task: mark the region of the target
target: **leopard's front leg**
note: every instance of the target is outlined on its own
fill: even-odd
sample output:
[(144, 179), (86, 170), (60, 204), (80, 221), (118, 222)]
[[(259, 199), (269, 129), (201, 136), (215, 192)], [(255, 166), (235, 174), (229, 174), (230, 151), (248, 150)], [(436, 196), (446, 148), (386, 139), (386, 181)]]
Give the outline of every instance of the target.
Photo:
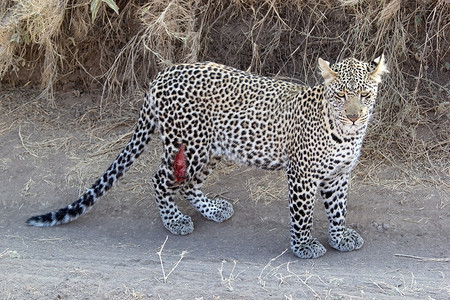
[(300, 179), (300, 174), (305, 175), (298, 171), (298, 167), (290, 165), (287, 171), (287, 175), (289, 187), (289, 198), (290, 222), (291, 248), (295, 255), (301, 258), (318, 258), (326, 253), (325, 247), (312, 237), (311, 230), (313, 223), (313, 212), (315, 199), (315, 195), (317, 190), (317, 183), (313, 178), (306, 176)]
[(356, 231), (345, 226), (346, 209), (348, 188), (349, 174), (341, 174), (323, 182), (319, 186), (320, 195), (322, 196), (329, 223), (329, 244), (334, 248), (340, 251), (349, 251), (356, 250), (362, 247), (364, 240)]

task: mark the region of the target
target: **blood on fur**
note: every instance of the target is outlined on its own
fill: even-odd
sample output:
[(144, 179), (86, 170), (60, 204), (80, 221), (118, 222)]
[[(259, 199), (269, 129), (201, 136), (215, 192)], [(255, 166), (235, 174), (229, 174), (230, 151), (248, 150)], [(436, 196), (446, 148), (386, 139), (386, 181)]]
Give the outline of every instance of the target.
[(186, 178), (186, 160), (185, 149), (185, 145), (181, 145), (181, 146), (178, 152), (175, 157), (174, 162), (174, 172), (175, 178), (177, 182), (181, 182), (185, 180)]

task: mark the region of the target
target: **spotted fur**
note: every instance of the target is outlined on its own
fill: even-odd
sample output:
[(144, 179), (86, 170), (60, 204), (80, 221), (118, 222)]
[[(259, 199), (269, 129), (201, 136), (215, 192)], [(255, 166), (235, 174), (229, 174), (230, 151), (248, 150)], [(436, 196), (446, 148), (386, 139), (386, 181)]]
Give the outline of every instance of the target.
[(381, 75), (387, 71), (383, 56), (373, 65), (351, 58), (330, 66), (328, 62), (319, 58), (319, 67), (325, 83), (312, 87), (306, 87), (283, 81), (259, 76), (214, 63), (183, 64), (174, 66), (158, 74), (149, 89), (132, 137), (124, 149), (103, 175), (74, 203), (57, 211), (28, 219), (27, 224), (37, 226), (51, 226), (69, 222), (84, 214), (128, 169), (143, 151), (153, 132), (157, 130), (164, 146), (161, 164), (153, 179), (156, 200), (164, 226), (172, 233), (183, 235), (191, 233), (194, 228), (191, 218), (180, 211), (174, 202), (174, 195), (178, 192), (205, 218), (221, 223), (233, 216), (232, 204), (222, 199), (208, 199), (199, 188), (221, 156), (247, 165), (270, 170), (285, 169), (289, 186), (289, 198), (291, 247), (295, 255), (302, 258), (314, 258), (323, 255), (326, 250), (311, 234), (313, 219), (313, 210), (316, 194), (323, 199), (329, 222), (329, 245), (341, 251), (349, 251), (361, 248), (363, 240), (357, 232), (345, 226), (347, 192), (350, 173), (358, 158), (364, 136), (373, 108)]

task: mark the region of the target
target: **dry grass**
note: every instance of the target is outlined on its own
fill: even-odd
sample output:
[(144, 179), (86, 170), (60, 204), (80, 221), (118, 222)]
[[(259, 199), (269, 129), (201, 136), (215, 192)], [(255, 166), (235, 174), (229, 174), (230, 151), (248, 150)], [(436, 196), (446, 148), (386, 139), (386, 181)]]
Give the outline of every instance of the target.
[[(0, 13), (2, 17), (0, 21), (0, 44), (2, 45), (0, 49), (0, 80), (8, 72), (16, 72), (21, 68), (36, 68), (37, 64), (35, 60), (39, 58), (43, 61), (41, 72), (41, 87), (45, 96), (49, 99), (53, 99), (53, 89), (55, 82), (60, 74), (58, 65), (62, 63), (62, 51), (60, 48), (59, 36), (61, 33), (61, 28), (65, 15), (66, 1), (52, 0), (48, 1), (28, 0), (17, 0), (13, 1), (5, 1), (1, 8)], [(29, 53), (36, 53), (36, 55), (27, 59)]]
[(171, 65), (177, 62), (194, 62), (198, 60), (198, 54), (200, 47), (200, 34), (195, 30), (196, 22), (194, 13), (195, 9), (193, 1), (173, 1), (156, 0), (137, 8), (135, 14), (139, 17), (140, 23), (139, 30), (122, 48), (107, 72), (103, 92), (103, 98), (120, 100), (123, 96), (125, 86), (127, 94), (131, 91), (142, 91), (148, 83), (149, 76), (155, 75), (155, 71)]
[[(124, 108), (141, 96), (150, 79), (161, 69), (174, 63), (210, 60), (269, 76), (294, 77), (308, 85), (320, 82), (315, 68), (318, 56), (333, 61), (352, 56), (369, 61), (382, 53), (386, 55), (391, 73), (384, 82), (375, 118), (367, 137), (361, 164), (361, 169), (372, 168), (379, 160), (399, 165), (399, 169), (420, 161), (420, 169), (432, 174), (434, 181), (441, 182), (443, 176), (449, 174), (450, 127), (450, 74), (450, 6), (446, 0), (424, 1), (410, 1), (390, 0), (373, 1), (343, 0), (338, 2), (329, 0), (307, 1), (252, 0), (216, 1), (209, 0), (127, 1), (116, 0), (119, 10), (119, 15), (105, 5), (101, 6), (96, 19), (92, 22), (89, 9), (91, 0), (63, 1), (13, 0), (0, 3), (0, 78), (2, 84), (23, 85), (39, 83), (43, 96), (54, 102), (54, 91), (62, 90), (102, 89), (102, 106), (96, 113), (106, 120), (105, 108), (107, 101), (118, 105), (120, 114), (124, 114)], [(134, 117), (123, 121), (129, 123)]]
[(263, 176), (254, 177), (250, 178), (246, 181), (245, 186), (249, 192), (249, 198), (253, 200), (257, 204), (269, 205), (273, 201), (284, 201), (287, 197), (288, 193), (287, 186), (287, 180), (283, 170), (279, 172), (273, 172), (267, 173)]

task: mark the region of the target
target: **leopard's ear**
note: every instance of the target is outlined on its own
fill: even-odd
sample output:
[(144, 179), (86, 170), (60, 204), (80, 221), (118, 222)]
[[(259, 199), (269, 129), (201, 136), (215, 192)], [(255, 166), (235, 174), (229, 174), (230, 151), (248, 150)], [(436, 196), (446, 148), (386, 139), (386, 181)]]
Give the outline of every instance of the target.
[(383, 53), (382, 55), (374, 60), (374, 61), (377, 65), (374, 70), (369, 74), (370, 78), (376, 82), (376, 83), (380, 83), (381, 81), (381, 76), (385, 73), (389, 73), (389, 71), (385, 62), (385, 58)]
[(324, 79), (325, 84), (327, 85), (331, 82), (337, 77), (337, 73), (332, 70), (328, 61), (322, 60), (324, 59), (319, 58), (318, 61), (319, 68), (321, 72), (321, 74)]

